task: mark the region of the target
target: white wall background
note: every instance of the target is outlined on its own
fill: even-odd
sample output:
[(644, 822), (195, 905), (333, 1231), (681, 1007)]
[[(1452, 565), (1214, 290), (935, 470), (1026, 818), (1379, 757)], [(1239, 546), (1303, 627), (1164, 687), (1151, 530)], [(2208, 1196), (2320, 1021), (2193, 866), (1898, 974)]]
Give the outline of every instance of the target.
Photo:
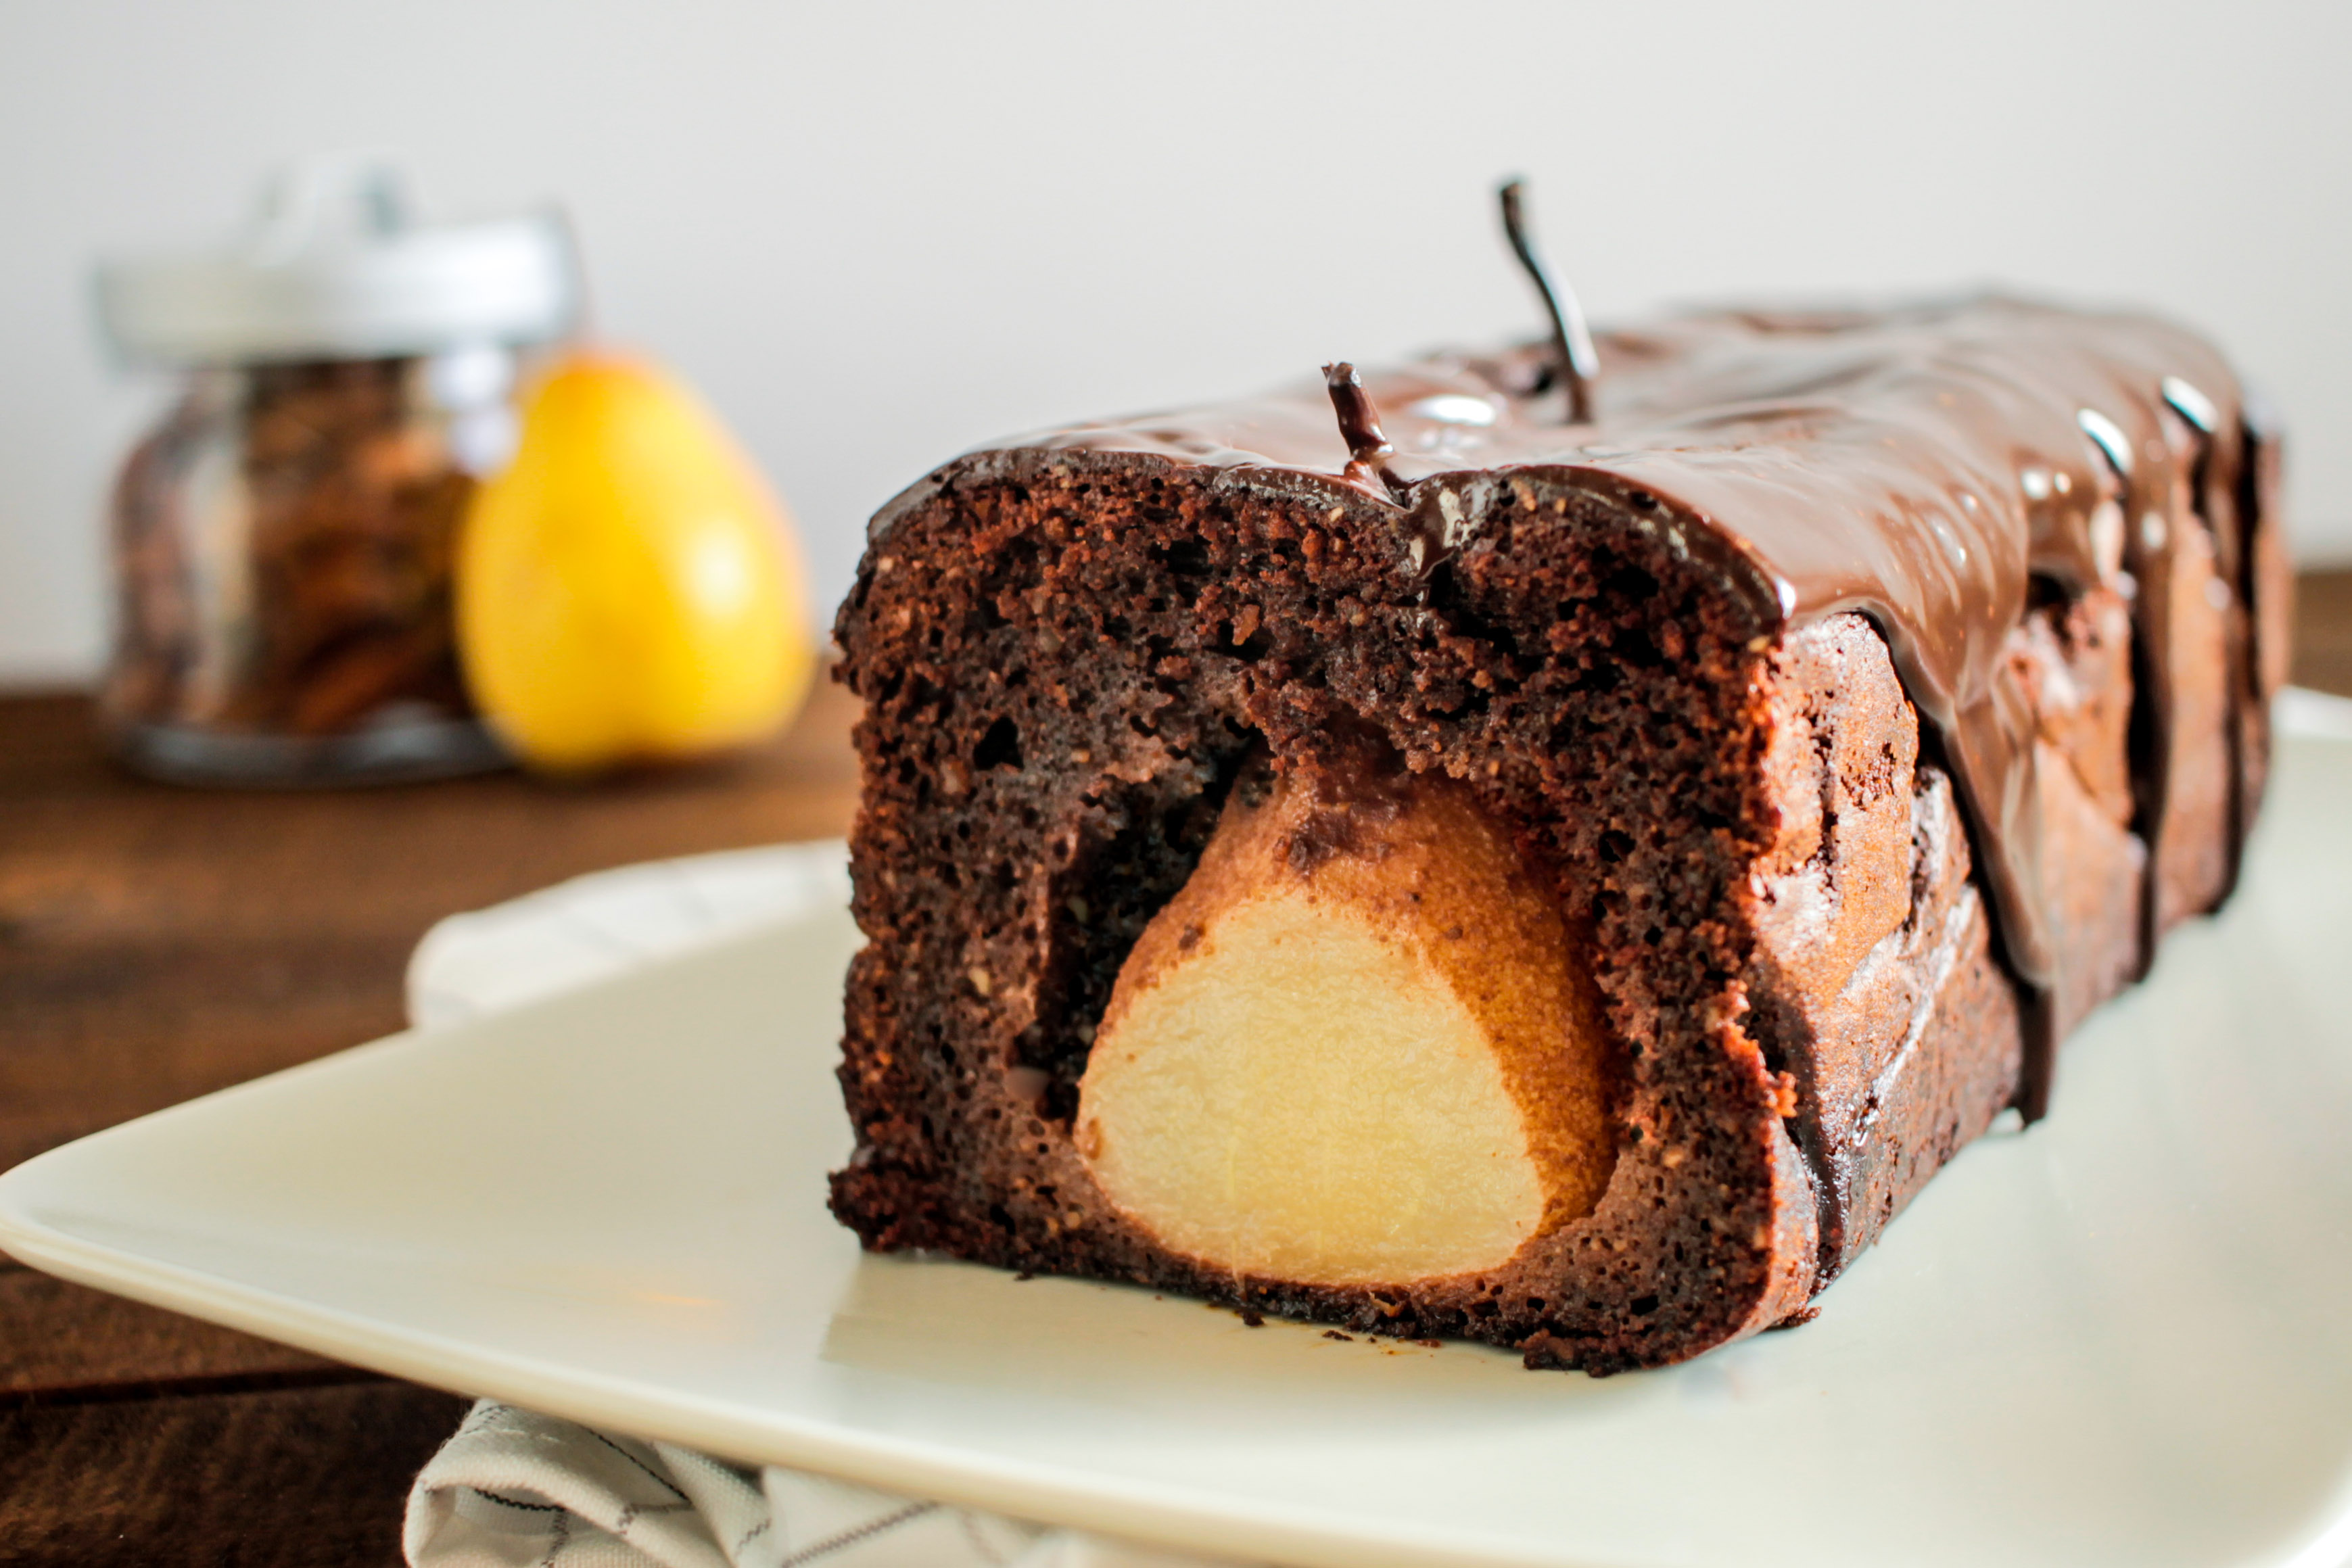
[(2352, 552), (2352, 7), (2315, 0), (1975, 0), (1964, 6), (1819, 0), (1704, 4), (1342, 3), (799, 5), (737, 0), (409, 0), (389, 5), (0, 2), (0, 681), (79, 676), (100, 658), (106, 614), (99, 506), (109, 468), (156, 393), (103, 363), (88, 312), (85, 269), (96, 253), (224, 237), (270, 164), (301, 152), (371, 147), (403, 154), (431, 213), (483, 214), (556, 197), (577, 215), (605, 334), (666, 356), (719, 404), (799, 510), (825, 604), (846, 586), (867, 512), (929, 465), (985, 436), (1058, 420), (1244, 391), (1342, 356), (1367, 359), (1535, 329), (1531, 305), (1494, 232), (1492, 181), (1525, 172), (1549, 250), (1601, 319), (1725, 292), (1902, 290), (1990, 280), (2155, 305), (2212, 330), (2288, 419), (2298, 545), (2307, 560)]

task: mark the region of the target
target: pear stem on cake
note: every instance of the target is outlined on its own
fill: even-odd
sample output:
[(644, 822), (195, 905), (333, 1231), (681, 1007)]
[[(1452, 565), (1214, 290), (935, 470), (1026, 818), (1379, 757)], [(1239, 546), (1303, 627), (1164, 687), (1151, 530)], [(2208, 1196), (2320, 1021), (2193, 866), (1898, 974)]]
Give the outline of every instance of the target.
[(1539, 295), (1551, 325), (1555, 363), (1554, 373), (1536, 389), (1543, 392), (1554, 384), (1565, 383), (1570, 423), (1587, 423), (1593, 419), (1591, 382), (1599, 374), (1598, 357), (1580, 305), (1571, 287), (1553, 278), (1535, 249), (1525, 217), (1522, 181), (1515, 179), (1503, 183), (1498, 192), (1503, 225), (1511, 247)]
[(1351, 362), (1341, 361), (1324, 365), (1323, 372), (1340, 431), (1350, 455), (1347, 476), (1353, 482), (1369, 486), (1376, 481), (1392, 500), (1409, 486), (1388, 467), (1388, 460), (1394, 455), (1394, 448), (1385, 435), (1376, 407)]

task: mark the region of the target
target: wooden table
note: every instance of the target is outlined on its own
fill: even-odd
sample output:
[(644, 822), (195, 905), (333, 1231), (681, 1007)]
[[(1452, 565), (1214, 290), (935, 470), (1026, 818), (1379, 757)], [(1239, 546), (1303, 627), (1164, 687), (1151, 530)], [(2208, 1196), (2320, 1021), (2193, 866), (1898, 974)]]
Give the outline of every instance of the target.
[[(67, 695), (0, 699), (0, 1167), (122, 1119), (399, 1029), (404, 958), (432, 921), (578, 873), (636, 860), (842, 832), (854, 802), (847, 698), (828, 688), (788, 737), (728, 766), (574, 789), (506, 776), (375, 792), (278, 796), (186, 792), (124, 779), (95, 751), (85, 702)], [(49, 1280), (0, 1258), (0, 1564), (394, 1564), (401, 1500), (414, 1472), (456, 1422), (465, 1401)], [(2297, 679), (2352, 695), (2352, 571), (2305, 576)]]
[[(406, 956), (434, 920), (583, 873), (649, 858), (842, 833), (855, 803), (849, 697), (827, 685), (788, 737), (757, 754), (719, 767), (578, 788), (554, 788), (507, 775), (393, 789), (312, 794), (199, 793), (131, 780), (108, 764), (93, 745), (88, 704), (77, 695), (0, 698), (0, 1168), (123, 1119), (399, 1030)], [(467, 1402), (49, 1279), (0, 1257), (0, 1564), (397, 1564), (400, 1508), (412, 1475), (456, 1424)]]

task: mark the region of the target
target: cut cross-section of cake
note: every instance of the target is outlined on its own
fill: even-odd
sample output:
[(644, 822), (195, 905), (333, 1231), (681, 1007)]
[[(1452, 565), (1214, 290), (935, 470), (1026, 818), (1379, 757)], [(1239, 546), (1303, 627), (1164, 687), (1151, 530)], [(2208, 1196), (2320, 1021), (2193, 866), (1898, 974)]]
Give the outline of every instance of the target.
[(1554, 344), (1453, 356), (1220, 407), (1044, 433), (958, 457), (885, 507), (839, 624), (843, 676), (864, 699), (855, 912), (869, 941), (851, 969), (843, 1079), (857, 1144), (833, 1203), (867, 1243), (1129, 1281), (1390, 1333), (1466, 1335), (1595, 1372), (1669, 1362), (1810, 1312), (1813, 1298), (1948, 1158), (2008, 1107), (2042, 1114), (2056, 1040), (2143, 967), (2162, 929), (2222, 898), (2262, 787), (2287, 610), (2273, 446), (2210, 348), (2162, 322), (1990, 298), (1864, 313), (1710, 313), (1598, 339), (1599, 374), (1579, 389)]

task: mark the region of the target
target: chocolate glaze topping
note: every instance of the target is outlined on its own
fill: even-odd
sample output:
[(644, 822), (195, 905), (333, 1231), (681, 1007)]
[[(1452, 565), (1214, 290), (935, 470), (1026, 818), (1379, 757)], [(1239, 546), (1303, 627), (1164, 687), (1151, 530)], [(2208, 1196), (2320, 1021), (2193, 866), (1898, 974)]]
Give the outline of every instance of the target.
[[(2000, 297), (1874, 311), (1722, 311), (1603, 336), (1591, 423), (1561, 424), (1547, 372), (1555, 344), (1527, 345), (1497, 355), (1440, 354), (1329, 394), (1378, 402), (1343, 438), (1319, 389), (1027, 435), (958, 461), (1023, 450), (1122, 455), (1219, 472), (1223, 481), (1291, 492), (1356, 492), (1397, 509), (1397, 570), (1420, 583), (1464, 545), (1512, 478), (1588, 492), (1718, 573), (1769, 632), (1859, 611), (1882, 629), (1911, 697), (1939, 741), (1967, 804), (2009, 963), (2043, 1019), (2017, 1101), (2030, 1119), (2045, 1105), (2052, 1054), (2047, 1021), (2059, 951), (2042, 873), (2032, 706), (2003, 648), (2033, 589), (2064, 596), (2105, 581), (2132, 597), (2147, 745), (2137, 828), (2153, 846), (2164, 810), (2170, 721), (2165, 618), (2179, 530), (2165, 524), (2178, 486), (2211, 526), (2222, 581), (2243, 597), (2256, 590), (2247, 549), (2252, 443), (2235, 377), (2194, 335), (2143, 316), (2077, 312)], [(877, 517), (877, 529), (929, 488), (928, 481)]]

